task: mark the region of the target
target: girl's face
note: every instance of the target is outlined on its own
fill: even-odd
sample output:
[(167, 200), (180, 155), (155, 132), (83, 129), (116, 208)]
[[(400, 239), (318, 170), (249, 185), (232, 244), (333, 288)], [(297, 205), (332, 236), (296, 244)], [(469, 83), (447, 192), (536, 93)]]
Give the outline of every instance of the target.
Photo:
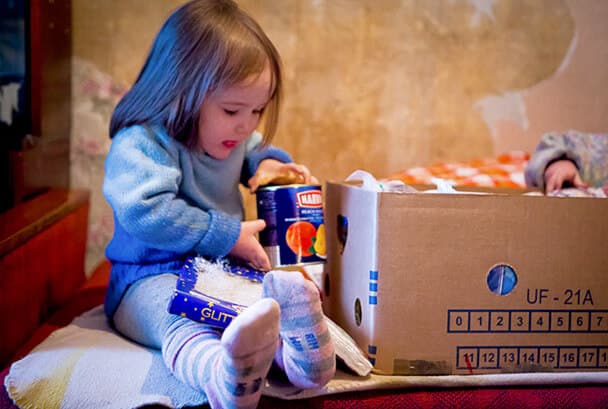
[(268, 64), (261, 74), (251, 76), (241, 83), (228, 87), (220, 89), (208, 94), (201, 106), (198, 127), (197, 147), (213, 158), (221, 160), (227, 158), (236, 147), (251, 135), (258, 126), (262, 112), (270, 98), (271, 74)]

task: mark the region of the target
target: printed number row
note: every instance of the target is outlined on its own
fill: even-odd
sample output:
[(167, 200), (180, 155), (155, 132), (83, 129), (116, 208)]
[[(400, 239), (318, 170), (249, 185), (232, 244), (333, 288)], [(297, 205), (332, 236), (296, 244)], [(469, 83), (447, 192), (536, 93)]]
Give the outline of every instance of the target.
[(507, 346), (490, 346), (486, 347), (461, 346), (457, 348), (457, 369), (495, 369), (510, 368), (522, 366), (539, 366), (545, 368), (567, 368), (571, 369), (584, 368), (608, 368), (608, 346)]
[(603, 333), (608, 332), (608, 310), (496, 310), (448, 310), (448, 332), (578, 332), (584, 332)]

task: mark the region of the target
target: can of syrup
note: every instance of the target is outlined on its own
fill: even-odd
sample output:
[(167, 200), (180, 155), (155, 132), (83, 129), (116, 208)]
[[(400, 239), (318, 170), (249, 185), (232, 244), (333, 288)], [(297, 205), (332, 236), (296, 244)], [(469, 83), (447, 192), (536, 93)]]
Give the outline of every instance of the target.
[(259, 235), (260, 241), (266, 252), (273, 268), (324, 262), (326, 256), (325, 229), (323, 213), (322, 192), (320, 185), (310, 185), (292, 184), (294, 185), (270, 186), (260, 188), (256, 193), (258, 218), (265, 220), (266, 227)]

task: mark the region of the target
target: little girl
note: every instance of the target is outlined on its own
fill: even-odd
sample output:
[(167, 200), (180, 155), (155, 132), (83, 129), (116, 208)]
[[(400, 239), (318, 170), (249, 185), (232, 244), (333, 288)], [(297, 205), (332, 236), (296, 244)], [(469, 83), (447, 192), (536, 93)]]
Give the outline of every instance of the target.
[(533, 187), (538, 187), (549, 193), (565, 187), (585, 188), (590, 187), (602, 187), (608, 195), (608, 134), (592, 134), (575, 131), (569, 131), (564, 134), (550, 133), (543, 135), (541, 140), (526, 166), (525, 177), (527, 185)]
[[(261, 269), (271, 269), (268, 258), (255, 235), (265, 227), (264, 220), (242, 221), (244, 212), (239, 182), (255, 191), (260, 175), (297, 173), (305, 184), (314, 180), (305, 166), (293, 163), (286, 152), (269, 144), (277, 127), (282, 82), (281, 63), (276, 49), (256, 22), (231, 0), (193, 0), (177, 9), (162, 26), (136, 82), (117, 105), (110, 123), (111, 148), (106, 160), (103, 192), (113, 210), (115, 223), (114, 235), (106, 250), (112, 269), (105, 305), (106, 314), (117, 330), (132, 340), (161, 350), (166, 365), (179, 380), (204, 393), (213, 408), (240, 408), (257, 406), (267, 373), (274, 359), (293, 384), (305, 388), (322, 386), (332, 378), (335, 370), (335, 354), (321, 307), (319, 292), (313, 283), (294, 272), (269, 272), (263, 284), (264, 298), (251, 306), (223, 332), (194, 321), (166, 313), (181, 268), (187, 256), (197, 255), (214, 258), (230, 255)], [(263, 123), (264, 137), (255, 129)]]

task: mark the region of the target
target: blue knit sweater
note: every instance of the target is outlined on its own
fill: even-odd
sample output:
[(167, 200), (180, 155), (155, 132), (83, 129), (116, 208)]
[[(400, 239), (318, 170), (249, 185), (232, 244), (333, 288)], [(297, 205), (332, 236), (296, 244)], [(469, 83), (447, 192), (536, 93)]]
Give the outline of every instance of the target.
[(106, 314), (111, 319), (124, 293), (132, 283), (142, 278), (161, 273), (178, 273), (186, 257), (192, 255), (200, 255), (213, 258), (225, 256), (232, 248), (240, 234), (240, 223), (244, 216), (243, 200), (239, 188), (239, 183), (246, 184), (263, 159), (273, 158), (283, 162), (291, 162), (290, 156), (281, 149), (274, 147), (259, 148), (263, 137), (256, 131), (224, 160), (217, 160), (203, 153), (193, 151), (171, 137), (161, 127), (133, 126), (120, 131), (113, 139), (105, 164), (104, 195), (113, 210), (115, 227), (113, 237), (106, 249), (106, 256), (113, 263), (105, 305)]

